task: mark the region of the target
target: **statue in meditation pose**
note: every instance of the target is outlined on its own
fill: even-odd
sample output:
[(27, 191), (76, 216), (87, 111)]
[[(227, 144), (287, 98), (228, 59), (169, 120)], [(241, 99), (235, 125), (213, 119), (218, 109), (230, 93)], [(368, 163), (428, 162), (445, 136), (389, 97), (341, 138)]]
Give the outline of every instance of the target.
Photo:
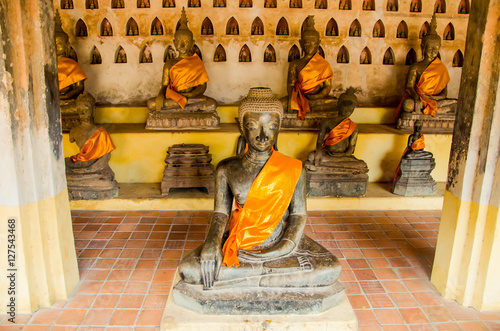
[(365, 194), (368, 180), (368, 169), (365, 162), (356, 158), (353, 154), (356, 146), (358, 134), (357, 124), (349, 119), (357, 104), (357, 99), (354, 88), (349, 88), (346, 92), (341, 95), (338, 100), (337, 109), (338, 116), (332, 116), (322, 121), (318, 135), (316, 146), (316, 150), (310, 153), (306, 165), (308, 172), (308, 192), (309, 196), (361, 196)]
[[(343, 290), (338, 281), (341, 269), (338, 259), (326, 249), (303, 233), (307, 218), (305, 195), (306, 178), (301, 161), (286, 156), (274, 150), (283, 115), (282, 105), (269, 88), (252, 88), (239, 107), (240, 129), (248, 145), (247, 151), (243, 154), (225, 159), (218, 164), (215, 176), (215, 208), (205, 242), (182, 259), (178, 269), (181, 280), (174, 288), (174, 299), (177, 304), (196, 311), (211, 314), (271, 314), (320, 312), (337, 304), (343, 295)], [(231, 211), (234, 199), (235, 210)], [(305, 297), (314, 301), (305, 302)]]
[[(447, 99), (447, 84), (451, 81), (447, 68), (441, 61), (438, 56), (441, 45), (441, 38), (436, 32), (437, 23), (435, 13), (431, 21), (430, 31), (423, 37), (421, 46), (424, 59), (411, 65), (407, 76), (406, 87), (406, 94), (394, 113), (395, 117), (402, 116), (398, 122), (398, 128), (412, 128), (416, 120), (422, 120), (424, 125), (428, 126), (429, 121), (440, 123), (431, 126), (445, 129), (450, 127), (449, 120), (454, 121), (457, 99)], [(451, 130), (453, 127), (453, 123), (451, 123)]]
[(95, 99), (89, 94), (84, 92), (84, 81), (88, 78), (79, 64), (68, 56), (70, 48), (68, 35), (63, 31), (60, 16), (58, 11), (56, 11), (55, 20), (55, 30), (56, 50), (58, 74), (62, 128), (63, 131), (68, 131), (73, 127), (80, 124), (81, 109), (90, 109), (90, 116), (89, 120), (92, 122), (95, 105)]
[(167, 60), (163, 69), (162, 86), (157, 97), (147, 101), (147, 105), (151, 112), (147, 121), (146, 128), (152, 129), (171, 128), (219, 128), (219, 119), (216, 112), (217, 102), (212, 98), (203, 95), (206, 89), (209, 78), (202, 61), (194, 51), (194, 44), (193, 33), (188, 29), (186, 13), (183, 7), (179, 29), (175, 32), (174, 45), (179, 54), (176, 58)]

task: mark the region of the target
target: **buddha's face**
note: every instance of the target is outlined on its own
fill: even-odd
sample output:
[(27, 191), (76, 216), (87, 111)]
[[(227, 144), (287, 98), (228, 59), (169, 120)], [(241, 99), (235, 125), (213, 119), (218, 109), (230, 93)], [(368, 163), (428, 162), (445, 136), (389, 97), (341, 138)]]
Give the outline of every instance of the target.
[(424, 58), (429, 59), (434, 59), (436, 58), (438, 54), (440, 49), (441, 43), (439, 40), (433, 40), (431, 39), (426, 42), (423, 46), (423, 52)]
[(57, 36), (56, 39), (56, 54), (57, 58), (64, 57), (68, 57), (69, 44), (67, 39), (61, 36)]
[(300, 41), (300, 44), (303, 50), (306, 55), (311, 56), (315, 55), (317, 53), (320, 42), (319, 36), (316, 35), (311, 33), (307, 33), (302, 36), (302, 37)]
[(249, 112), (244, 115), (242, 129), (243, 133), (249, 148), (261, 152), (271, 150), (277, 139), (279, 128), (279, 115), (274, 112)]
[(189, 54), (189, 56), (192, 52), (193, 47), (194, 43), (194, 40), (190, 34), (188, 33), (180, 32), (182, 33), (177, 33), (175, 37), (174, 42), (175, 47), (180, 54)]
[(339, 107), (338, 111), (340, 116), (343, 117), (349, 117), (353, 112), (356, 106), (354, 102), (348, 101), (340, 101), (339, 103)]

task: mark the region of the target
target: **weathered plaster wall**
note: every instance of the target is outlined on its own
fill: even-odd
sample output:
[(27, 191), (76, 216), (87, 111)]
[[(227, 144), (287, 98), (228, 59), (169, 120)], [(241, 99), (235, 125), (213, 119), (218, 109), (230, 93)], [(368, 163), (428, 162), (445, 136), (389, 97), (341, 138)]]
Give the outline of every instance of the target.
[[(330, 62), (334, 72), (334, 96), (349, 86), (354, 86), (363, 90), (359, 97), (362, 105), (373, 105), (380, 106), (397, 104), (404, 92), (404, 83), (408, 68), (405, 64), (406, 55), (412, 47), (420, 57), (420, 43), (419, 34), (422, 24), (430, 19), (434, 10), (434, 0), (422, 0), (422, 13), (410, 13), (410, 0), (399, 0), (399, 12), (386, 12), (387, 1), (375, 0), (375, 11), (362, 11), (362, 1), (352, 1), (353, 10), (339, 10), (339, 1), (328, 0), (328, 9), (314, 9), (314, 0), (303, 0), (303, 8), (289, 8), (288, 0), (277, 0), (277, 8), (263, 8), (264, 0), (254, 1), (254, 8), (238, 8), (238, 1), (227, 1), (227, 8), (213, 8), (211, 0), (201, 0), (201, 8), (187, 8), (187, 0), (176, 0), (176, 8), (162, 8), (162, 0), (150, 0), (151, 8), (137, 8), (137, 0), (125, 0), (125, 9), (111, 9), (110, 0), (98, 0), (99, 9), (85, 9), (85, 0), (74, 0), (74, 9), (61, 9), (64, 30), (70, 35), (70, 42), (77, 54), (79, 62), (89, 77), (86, 86), (87, 91), (93, 94), (99, 103), (124, 104), (144, 103), (146, 99), (155, 96), (159, 89), (165, 51), (168, 45), (173, 45), (172, 39), (182, 6), (186, 7), (190, 27), (203, 56), (204, 63), (211, 79), (206, 94), (225, 104), (238, 102), (252, 86), (270, 86), (280, 97), (286, 94), (285, 82), (288, 65), (288, 53), (293, 44), (299, 46), (300, 28), (307, 15), (315, 15), (316, 27), (320, 34), (326, 59)], [(453, 24), (455, 31), (455, 41), (443, 40), (440, 54), (450, 73), (449, 96), (458, 97), (461, 68), (452, 66), (453, 56), (459, 50), (464, 51), (468, 14), (458, 14), (459, 0), (447, 0), (446, 13), (438, 14), (438, 32), (441, 36), (449, 23)], [(281, 17), (286, 17), (290, 30), (290, 36), (276, 36), (276, 26)], [(335, 18), (339, 29), (339, 37), (325, 36), (326, 25), (330, 18)], [(263, 52), (270, 43), (276, 51), (277, 63), (263, 63)], [(240, 32), (238, 36), (226, 35), (226, 24), (232, 16), (238, 21)], [(150, 36), (151, 24), (155, 17), (159, 18), (166, 33), (160, 36)], [(251, 24), (258, 16), (264, 23), (264, 36), (251, 35)], [(126, 23), (132, 16), (139, 27), (139, 36), (126, 36)], [(114, 36), (100, 37), (100, 24), (105, 17), (112, 25)], [(239, 63), (238, 58), (241, 47), (246, 44), (249, 48), (252, 56), (252, 63)], [(214, 36), (201, 35), (201, 25), (206, 16), (211, 19), (214, 29)], [(80, 18), (86, 23), (89, 37), (75, 37), (75, 25)], [(385, 38), (373, 38), (372, 33), (374, 25), (380, 18), (385, 26)], [(139, 54), (146, 44), (152, 52), (153, 63), (139, 63)], [(382, 65), (383, 54), (390, 46), (395, 53), (395, 65)], [(350, 60), (348, 64), (337, 64), (337, 55), (342, 45), (348, 49)], [(225, 48), (227, 62), (213, 62), (215, 49), (220, 44)], [(357, 18), (362, 30), (361, 37), (350, 37), (348, 33), (350, 25)], [(398, 24), (404, 20), (408, 27), (408, 38), (396, 38)], [(366, 46), (372, 54), (372, 64), (360, 64), (360, 54)], [(127, 53), (127, 63), (115, 63), (115, 54), (120, 45)], [(102, 64), (90, 64), (92, 48), (96, 46), (102, 57)], [(61, 0), (54, 0), (54, 6), (59, 9)]]

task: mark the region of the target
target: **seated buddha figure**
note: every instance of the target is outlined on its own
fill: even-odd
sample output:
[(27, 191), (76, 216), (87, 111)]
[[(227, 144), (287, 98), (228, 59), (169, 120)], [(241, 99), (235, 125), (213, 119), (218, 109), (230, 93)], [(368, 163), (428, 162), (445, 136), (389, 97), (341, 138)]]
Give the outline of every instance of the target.
[(421, 132), (423, 125), (421, 121), (416, 121), (414, 127), (414, 132), (408, 138), (407, 147), (403, 153), (403, 157), (414, 159), (419, 159), (432, 158), (433, 154), (424, 150), (425, 144), (424, 136)]
[(91, 115), (90, 120), (92, 121), (95, 104), (94, 98), (89, 94), (84, 92), (84, 81), (88, 78), (79, 64), (68, 56), (70, 47), (68, 35), (63, 30), (59, 13), (56, 10), (55, 23), (55, 29), (56, 49), (60, 102), (62, 125), (63, 131), (68, 131), (74, 126), (80, 123), (80, 109), (86, 108), (91, 110)]
[[(281, 103), (268, 88), (252, 88), (239, 107), (240, 129), (248, 145), (246, 153), (222, 160), (217, 167), (215, 177), (215, 207), (205, 242), (183, 258), (178, 269), (181, 280), (174, 288), (174, 300), (178, 305), (186, 301), (178, 299), (181, 294), (190, 293), (199, 286), (198, 299), (202, 302), (208, 302), (211, 295), (234, 289), (223, 301), (214, 298), (212, 306), (222, 305), (229, 301), (228, 307), (209, 313), (232, 314), (243, 311), (247, 313), (258, 313), (268, 298), (263, 293), (272, 289), (284, 295), (281, 299), (286, 300), (286, 293), (297, 291), (315, 291), (325, 296), (332, 293), (328, 289), (339, 285), (338, 280), (341, 270), (338, 259), (326, 249), (303, 233), (307, 218), (305, 194), (306, 177), (301, 162), (272, 149), (277, 139), (283, 115), (283, 109)], [(230, 210), (234, 199), (235, 211)], [(270, 308), (268, 314), (279, 307)], [(293, 300), (299, 301), (297, 294)]]
[(441, 45), (441, 38), (436, 32), (437, 23), (435, 13), (431, 21), (430, 32), (423, 36), (421, 46), (424, 59), (411, 65), (407, 76), (406, 87), (406, 94), (395, 112), (395, 117), (399, 116), (401, 112), (406, 113), (431, 115), (433, 118), (441, 114), (452, 113), (456, 110), (456, 99), (447, 99), (447, 85), (450, 81), (450, 77), (447, 68), (438, 57), (438, 55)]
[(332, 86), (332, 82), (333, 72), (329, 64), (318, 52), (320, 41), (319, 34), (314, 27), (314, 16), (311, 15), (307, 17), (306, 26), (301, 33), (300, 45), (305, 55), (300, 59), (291, 62), (288, 69), (287, 88), (287, 96), (281, 99), (284, 108), (290, 113), (297, 111), (298, 118), (303, 120), (307, 112), (321, 112), (328, 111), (335, 108), (333, 103), (334, 99), (329, 96)]
[(193, 38), (193, 33), (188, 29), (186, 13), (183, 7), (180, 21), (180, 25), (177, 31), (175, 32), (174, 45), (179, 54), (176, 58), (167, 60), (163, 66), (162, 86), (157, 97), (152, 99), (148, 100), (147, 105), (151, 111), (146, 128), (154, 128), (162, 125), (154, 124), (151, 121), (156, 117), (162, 117), (161, 113), (187, 113), (214, 112), (217, 107), (217, 102), (212, 98), (203, 95), (206, 89), (209, 78), (204, 65), (200, 58), (194, 51), (193, 47), (195, 42)]

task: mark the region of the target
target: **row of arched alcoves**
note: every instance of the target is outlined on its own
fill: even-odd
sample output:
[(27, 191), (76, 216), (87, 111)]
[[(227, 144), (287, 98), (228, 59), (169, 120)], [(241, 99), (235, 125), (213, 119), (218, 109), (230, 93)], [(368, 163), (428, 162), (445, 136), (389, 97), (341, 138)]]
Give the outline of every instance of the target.
[[(336, 57), (336, 62), (344, 64), (354, 61), (351, 56), (346, 46), (342, 46), (339, 50)], [(390, 46), (385, 52), (379, 63), (386, 65), (396, 65), (396, 58), (393, 50)], [(369, 48), (365, 47), (361, 52), (359, 56), (359, 64), (376, 64), (373, 60), (372, 54)], [(262, 56), (263, 62), (276, 62), (276, 52), (273, 46), (269, 44), (264, 51)], [(141, 50), (139, 56), (139, 63), (153, 63), (153, 57), (149, 48), (146, 44)], [(240, 50), (238, 58), (238, 62), (252, 62), (252, 55), (249, 48), (245, 43)], [(223, 46), (219, 44), (214, 53), (213, 62), (227, 62), (226, 52)], [(114, 63), (127, 63), (128, 61), (126, 52), (122, 46), (118, 46), (114, 56)], [(98, 49), (95, 45), (91, 50), (90, 59), (90, 64), (102, 64), (102, 58)], [(408, 52), (404, 61), (405, 65), (410, 65), (417, 62), (417, 53), (412, 47)], [(454, 55), (452, 63), (452, 67), (462, 67), (463, 63), (463, 54), (461, 50), (457, 50)], [(288, 62), (295, 60), (300, 58), (300, 52), (297, 46), (293, 45), (288, 54)], [(164, 52), (163, 61), (177, 57), (173, 46), (168, 46)], [(195, 44), (195, 51), (203, 60), (203, 56), (199, 48)], [(321, 46), (318, 52), (321, 56), (326, 57)], [(73, 51), (73, 58), (78, 61), (77, 54)]]
[[(386, 29), (382, 20), (378, 20), (368, 32), (375, 38), (386, 38)], [(139, 35), (139, 26), (134, 18), (130, 17), (126, 23), (125, 32), (125, 36), (135, 36)], [(227, 22), (225, 31), (226, 35), (240, 35), (240, 26), (235, 18), (231, 17)], [(162, 23), (156, 16), (151, 23), (149, 30), (150, 35), (162, 35), (166, 34)], [(335, 19), (331, 18), (326, 25), (324, 32), (325, 36), (339, 36), (339, 27)], [(250, 29), (251, 35), (264, 35), (265, 31), (263, 21), (257, 16), (253, 22)], [(286, 19), (283, 16), (277, 23), (275, 31), (276, 35), (290, 35), (290, 29)], [(114, 31), (112, 25), (106, 17), (101, 21), (100, 28), (100, 36), (114, 36)], [(349, 37), (361, 37), (363, 32), (362, 26), (357, 18), (351, 24), (348, 31)], [(83, 19), (79, 19), (75, 26), (75, 36), (80, 37), (86, 37), (89, 35), (87, 26)], [(214, 35), (214, 27), (210, 18), (206, 17), (203, 21), (201, 27), (200, 35)], [(403, 19), (397, 26), (395, 38), (408, 38), (409, 33), (407, 24)], [(451, 21), (445, 28), (442, 34), (443, 40), (455, 40), (455, 29)], [(430, 29), (430, 24), (426, 21), (422, 25), (419, 32), (419, 39), (427, 34)], [(303, 23), (301, 30), (305, 27), (306, 19)]]
[[(109, 0), (81, 0), (85, 2), (85, 9), (99, 9), (99, 3), (109, 6), (116, 9), (125, 8), (125, 0)], [(256, 6), (261, 2), (264, 8), (277, 8), (277, 0), (261, 0), (257, 1), (249, 0), (239, 0), (239, 8), (247, 8)], [(314, 0), (314, 9), (329, 9), (329, 2), (335, 7), (337, 0)], [(436, 0), (434, 4), (434, 12), (439, 13), (447, 13), (446, 0)], [(409, 12), (422, 12), (422, 0), (411, 0), (409, 6)], [(457, 10), (459, 14), (468, 14), (470, 6), (468, 0), (461, 0)], [(399, 11), (399, 0), (388, 0), (385, 7), (386, 11)], [(338, 10), (352, 10), (352, 0), (339, 0)], [(60, 9), (74, 9), (74, 0), (60, 0)], [(375, 10), (375, 0), (363, 0), (362, 7), (363, 10)], [(289, 8), (303, 8), (303, 0), (289, 0), (288, 4)], [(172, 8), (176, 7), (175, 0), (156, 0), (161, 2), (163, 8)], [(150, 8), (151, 4), (150, 0), (137, 0), (137, 8)], [(188, 7), (201, 7), (203, 0), (188, 0)], [(213, 7), (226, 7), (226, 0), (212, 0)]]

